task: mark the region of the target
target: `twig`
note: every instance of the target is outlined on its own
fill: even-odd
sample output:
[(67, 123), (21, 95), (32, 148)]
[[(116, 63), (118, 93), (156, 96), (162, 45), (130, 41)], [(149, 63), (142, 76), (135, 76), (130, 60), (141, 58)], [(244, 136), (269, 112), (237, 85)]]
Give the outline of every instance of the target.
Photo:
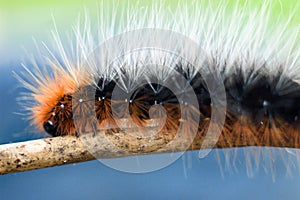
[[(0, 174), (5, 174), (49, 167), (81, 162), (92, 160), (96, 158), (112, 158), (147, 154), (151, 153), (174, 152), (185, 151), (191, 142), (182, 137), (170, 142), (161, 134), (157, 134), (152, 137), (143, 137), (137, 130), (131, 129), (127, 129), (126, 132), (118, 130), (118, 132), (106, 131), (100, 131), (95, 135), (91, 134), (84, 134), (79, 137), (73, 136), (56, 137), (9, 144), (0, 145)], [(154, 131), (150, 127), (148, 132)]]
[[(113, 158), (140, 155), (157, 153), (174, 152), (181, 152), (187, 150), (194, 150), (203, 148), (202, 144), (204, 137), (198, 135), (194, 138), (177, 134), (174, 139), (174, 134), (167, 135), (156, 130), (148, 126), (147, 130), (140, 131), (137, 129), (126, 129), (126, 131), (119, 130), (111, 131), (113, 130), (100, 131), (95, 135), (90, 133), (81, 135), (80, 137), (70, 136), (48, 138), (16, 143), (0, 145), (0, 174), (5, 174), (19, 172), (67, 164), (88, 161), (97, 158)], [(245, 143), (246, 139), (240, 141), (235, 137), (223, 139), (222, 134), (214, 147), (219, 148), (238, 147), (245, 146), (252, 146), (250, 144)], [(291, 142), (286, 144), (282, 143), (280, 147), (288, 147), (297, 148), (298, 144), (291, 138)], [(262, 142), (253, 145), (256, 146), (278, 146), (278, 143), (266, 143)], [(250, 138), (250, 142), (255, 138)]]

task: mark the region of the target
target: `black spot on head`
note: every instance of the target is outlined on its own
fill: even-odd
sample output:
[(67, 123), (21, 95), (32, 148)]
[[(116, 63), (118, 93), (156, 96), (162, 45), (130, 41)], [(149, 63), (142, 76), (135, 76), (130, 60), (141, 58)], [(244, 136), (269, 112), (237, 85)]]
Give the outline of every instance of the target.
[(68, 123), (73, 120), (72, 105), (72, 95), (70, 94), (65, 94), (59, 99), (54, 107), (50, 110), (48, 119), (44, 122), (43, 126), (45, 131), (53, 136), (65, 135), (72, 134), (71, 131), (73, 127), (72, 128), (72, 123)]
[(59, 134), (57, 132), (57, 125), (52, 122), (53, 121), (48, 120), (47, 122), (44, 122), (43, 126), (45, 130), (45, 131), (53, 136), (58, 136)]

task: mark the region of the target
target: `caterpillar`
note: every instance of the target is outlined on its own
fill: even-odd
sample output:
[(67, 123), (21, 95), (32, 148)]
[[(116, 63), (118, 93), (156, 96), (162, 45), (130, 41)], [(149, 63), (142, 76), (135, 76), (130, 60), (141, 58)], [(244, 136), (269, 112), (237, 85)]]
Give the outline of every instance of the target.
[[(53, 45), (44, 45), (44, 50), (39, 50), (30, 67), (24, 64), (24, 72), (16, 73), (16, 77), (29, 92), (20, 98), (21, 102), (33, 125), (41, 131), (45, 131), (52, 136), (79, 135), (85, 132), (96, 132), (100, 129), (115, 129), (121, 126), (134, 126), (141, 128), (151, 125), (151, 119), (156, 118), (161, 126), (162, 135), (167, 142), (175, 137), (179, 128), (184, 136), (196, 131), (191, 137), (201, 138), (206, 135), (210, 124), (221, 126), (215, 147), (222, 148), (229, 148), (245, 146), (266, 146), (299, 148), (300, 140), (299, 134), (300, 90), (299, 62), (300, 55), (299, 28), (289, 27), (289, 22), (273, 21), (270, 14), (271, 1), (264, 1), (262, 7), (249, 13), (246, 6), (242, 6), (237, 3), (230, 9), (224, 1), (215, 6), (201, 2), (185, 3), (179, 2), (177, 7), (172, 9), (158, 3), (147, 9), (132, 5), (127, 10), (119, 11), (115, 8), (106, 7), (103, 3), (99, 12), (98, 20), (93, 26), (87, 15), (83, 21), (79, 20), (68, 39), (63, 40), (57, 29), (52, 31)], [(212, 117), (214, 109), (224, 115), (224, 122), (220, 122)], [(201, 51), (197, 51), (181, 41), (194, 41)], [(170, 49), (153, 48), (151, 41), (159, 47), (164, 43), (171, 44)], [(161, 109), (152, 109), (158, 105)], [(178, 39), (178, 35), (186, 40)], [(114, 41), (107, 45), (106, 41)], [(223, 95), (225, 99), (217, 99)], [(114, 37), (122, 35), (127, 37)], [(209, 83), (214, 83), (212, 88)], [(294, 14), (298, 13), (296, 8)]]

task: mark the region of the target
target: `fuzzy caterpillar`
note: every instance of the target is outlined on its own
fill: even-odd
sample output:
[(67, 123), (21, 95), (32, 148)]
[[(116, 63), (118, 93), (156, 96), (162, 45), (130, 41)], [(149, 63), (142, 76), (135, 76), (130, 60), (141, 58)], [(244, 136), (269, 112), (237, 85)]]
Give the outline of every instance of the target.
[[(99, 52), (95, 51), (98, 45), (108, 39), (123, 32), (144, 28), (163, 29), (178, 32), (197, 42), (200, 48), (204, 50), (208, 61), (208, 67), (203, 70), (215, 68), (220, 72), (227, 98), (225, 123), (216, 146), (221, 148), (243, 146), (269, 146), (299, 148), (299, 112), (300, 108), (299, 61), (300, 53), (298, 29), (287, 29), (287, 23), (272, 24), (269, 11), (270, 2), (266, 1), (261, 9), (249, 14), (245, 11), (246, 7), (236, 6), (229, 15), (222, 1), (216, 10), (210, 5), (194, 2), (190, 6), (180, 2), (176, 9), (166, 12), (163, 5), (155, 4), (148, 11), (132, 6), (129, 10), (117, 14), (113, 8), (107, 17), (104, 13), (109, 12), (104, 8), (100, 12), (98, 23), (93, 31), (87, 16), (83, 28), (80, 23), (74, 28), (73, 38), (63, 41), (57, 31), (53, 32), (54, 44), (52, 48), (46, 46), (46, 53), (40, 52), (39, 55), (46, 55), (44, 60), (33, 61), (33, 68), (24, 65), (26, 72), (17, 76), (20, 81), (30, 92), (23, 98), (27, 101), (24, 105), (34, 125), (54, 136), (61, 135), (77, 135), (81, 132), (104, 128), (116, 128), (118, 124), (111, 108), (113, 91), (117, 90), (130, 97), (126, 99), (113, 99), (118, 107), (124, 110), (123, 104), (129, 105), (128, 112), (119, 112), (119, 119), (128, 118), (128, 114), (134, 123), (139, 127), (147, 126), (151, 117), (149, 113), (152, 106), (157, 104), (162, 105), (167, 114), (162, 130), (167, 141), (172, 140), (180, 125), (183, 103), (180, 102), (174, 93), (162, 84), (168, 82), (176, 83), (176, 74), (186, 79), (196, 95), (199, 109), (189, 108), (192, 116), (199, 115), (201, 120), (195, 120), (198, 127), (196, 137), (201, 138), (205, 135), (211, 120), (212, 101), (204, 77), (212, 75), (212, 71), (201, 71), (203, 66), (193, 66), (179, 57), (160, 52), (156, 54), (151, 51), (144, 51), (123, 56), (118, 60), (116, 65), (98, 65), (98, 56), (109, 56), (107, 52)], [(74, 103), (86, 100), (88, 95), (79, 93), (89, 91), (89, 87), (94, 93), (93, 99), (87, 98), (96, 106), (87, 110), (95, 110), (97, 121), (91, 123), (91, 119), (80, 113), (83, 108), (79, 107), (79, 127), (75, 127), (73, 116)], [(166, 68), (146, 71), (143, 67), (145, 63), (166, 66)], [(151, 38), (138, 35), (135, 40), (142, 44)], [(156, 83), (149, 82), (154, 78), (158, 79)], [(115, 52), (123, 51), (116, 46)], [(163, 42), (164, 38), (158, 38), (159, 42)], [(178, 48), (187, 49), (186, 45)], [(186, 130), (183, 134), (190, 133)]]

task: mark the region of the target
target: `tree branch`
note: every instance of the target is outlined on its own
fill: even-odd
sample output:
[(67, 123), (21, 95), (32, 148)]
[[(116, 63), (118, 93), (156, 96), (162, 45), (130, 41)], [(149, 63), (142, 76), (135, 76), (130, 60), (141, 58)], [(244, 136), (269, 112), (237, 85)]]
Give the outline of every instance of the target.
[[(187, 136), (183, 134), (169, 134), (158, 132), (153, 127), (149, 127), (141, 131), (137, 128), (133, 128), (124, 130), (121, 129), (100, 131), (95, 134), (84, 134), (78, 137), (74, 136), (69, 136), (48, 138), (16, 143), (0, 145), (0, 174), (5, 174), (49, 167), (87, 161), (97, 158), (113, 158), (157, 153), (176, 152), (182, 152), (186, 150), (195, 150), (203, 148), (202, 143), (209, 136), (198, 134), (195, 138)], [(242, 140), (234, 136), (225, 138), (222, 133), (214, 148), (225, 148), (247, 146), (268, 146), (283, 147), (298, 148), (299, 144), (296, 135), (290, 136), (290, 142), (286, 143), (276, 141), (267, 143), (262, 140), (257, 143), (252, 143), (258, 139), (249, 133), (248, 139), (246, 134)], [(247, 144), (245, 141), (249, 141)], [(295, 132), (294, 134), (299, 134)]]

